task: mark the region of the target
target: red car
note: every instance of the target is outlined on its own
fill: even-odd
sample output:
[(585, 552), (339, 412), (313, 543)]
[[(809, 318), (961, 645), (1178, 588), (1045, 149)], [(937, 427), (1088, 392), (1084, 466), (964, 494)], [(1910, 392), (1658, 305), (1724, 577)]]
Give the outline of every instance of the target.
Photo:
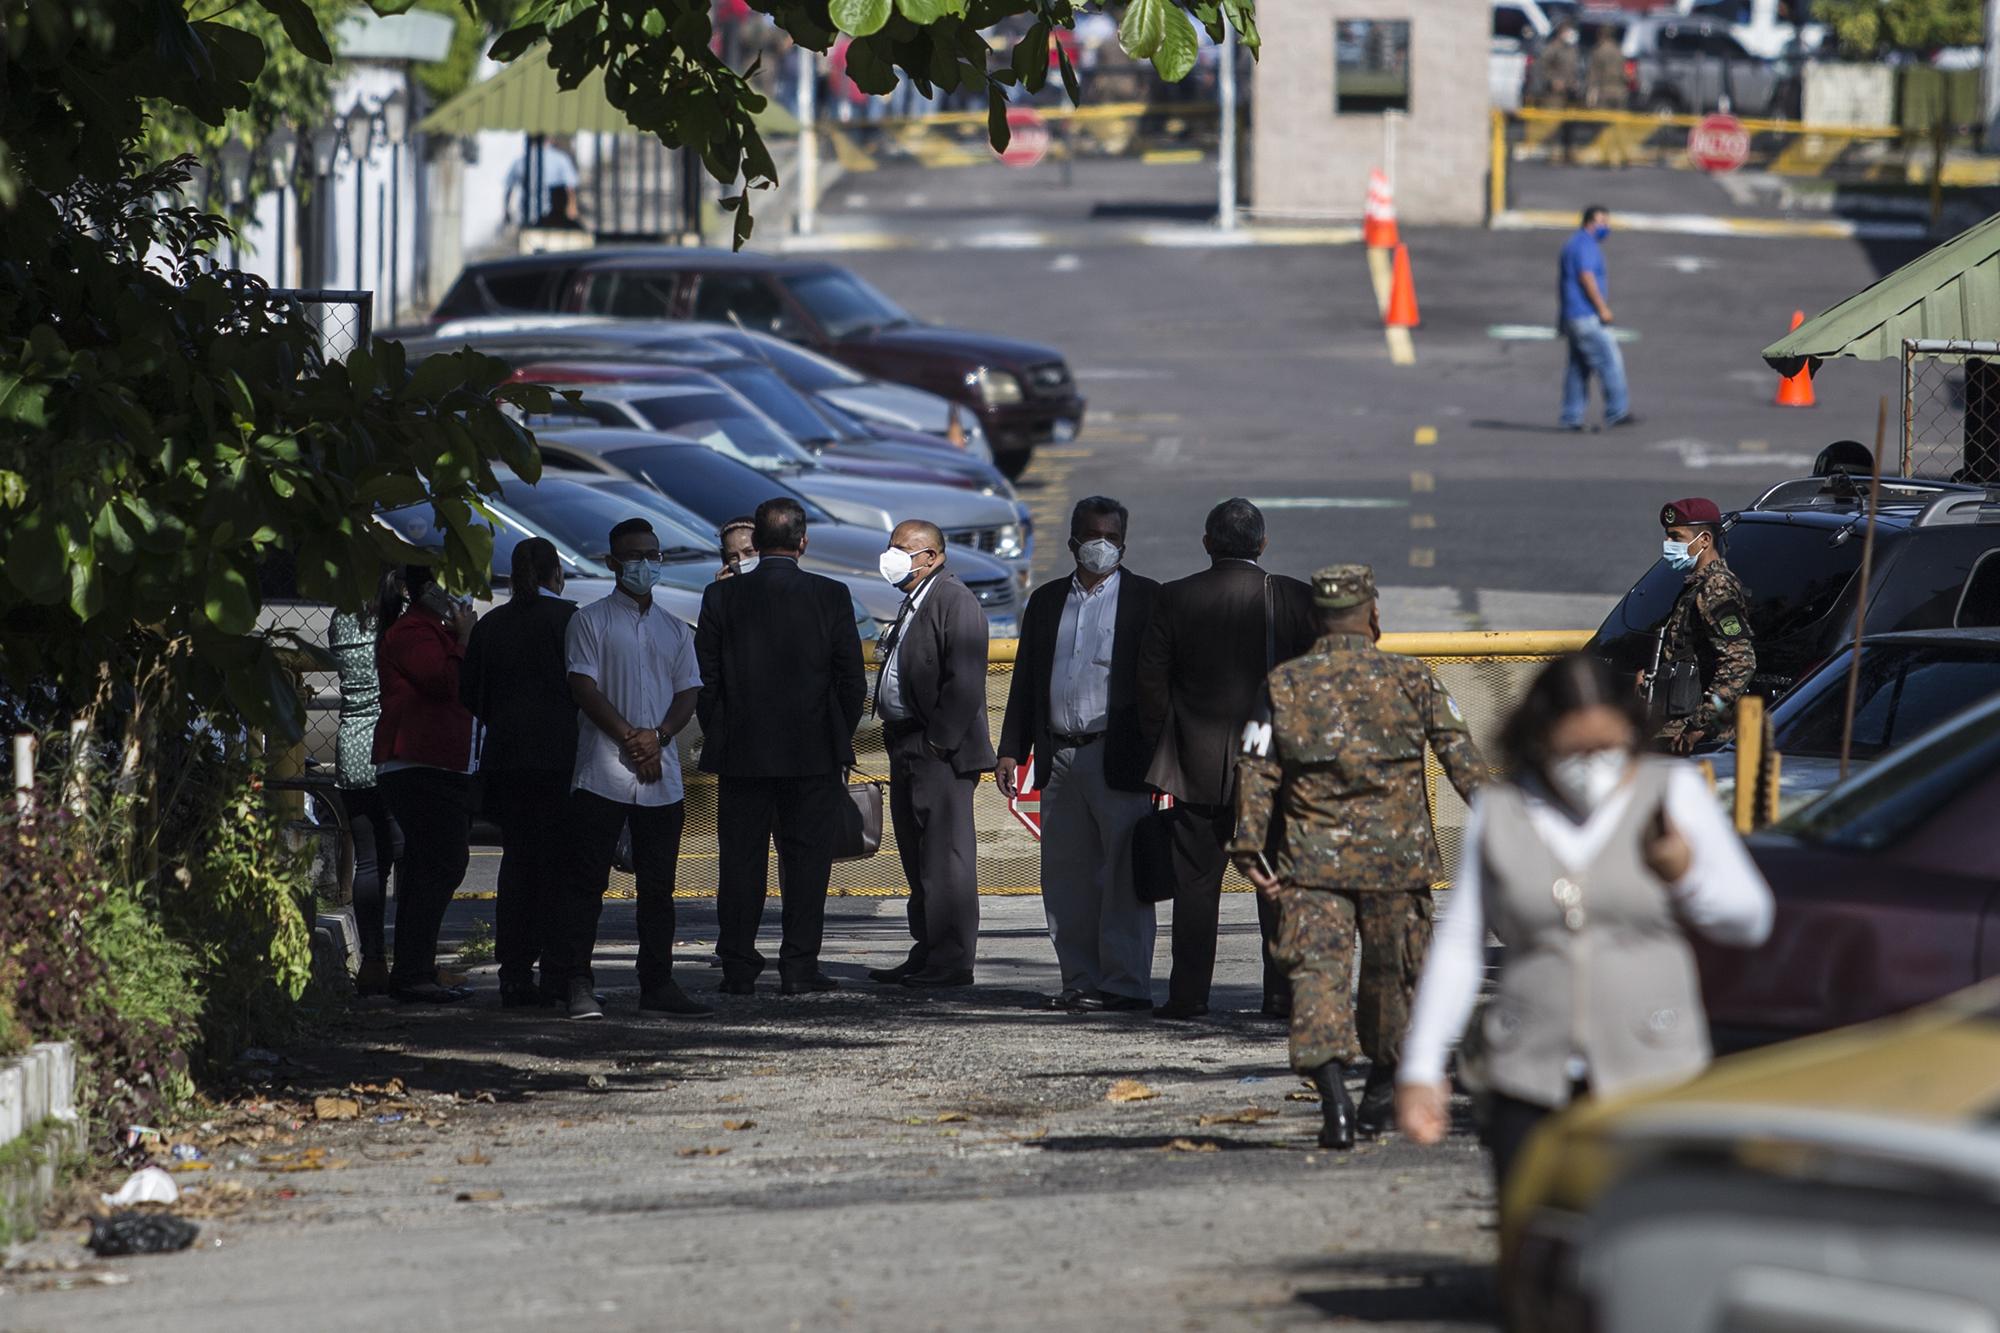
[(2000, 971), (2000, 699), (1995, 696), (1936, 726), (1748, 842), (1776, 897), (1776, 921), (1768, 943), (1753, 952), (1697, 946), (1706, 1006), (1718, 1049), (1733, 1049), (1870, 1020), (1935, 1000)]

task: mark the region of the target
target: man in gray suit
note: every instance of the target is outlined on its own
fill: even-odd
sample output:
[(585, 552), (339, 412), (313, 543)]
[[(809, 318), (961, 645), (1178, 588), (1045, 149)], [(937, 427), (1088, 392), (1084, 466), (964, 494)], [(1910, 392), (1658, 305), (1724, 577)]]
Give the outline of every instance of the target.
[(908, 913), (913, 945), (905, 963), (869, 973), (874, 980), (922, 989), (971, 985), (979, 920), (973, 797), (981, 774), (995, 765), (986, 715), (987, 622), (976, 597), (946, 566), (946, 544), (938, 526), (921, 519), (898, 524), (880, 561), (882, 576), (907, 594), (897, 618), (878, 646), (879, 675), (872, 710), (881, 718), (891, 769), (890, 813), (910, 891)]

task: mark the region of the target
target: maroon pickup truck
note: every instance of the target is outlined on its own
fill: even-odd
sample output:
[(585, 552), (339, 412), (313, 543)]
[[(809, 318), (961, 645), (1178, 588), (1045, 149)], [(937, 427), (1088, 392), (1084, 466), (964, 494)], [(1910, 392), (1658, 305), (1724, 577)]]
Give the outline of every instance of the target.
[(1063, 355), (1048, 346), (918, 321), (859, 277), (833, 264), (767, 255), (673, 247), (588, 249), (493, 260), (468, 266), (431, 316), (434, 323), (473, 317), (541, 312), (623, 318), (732, 322), (813, 348), (871, 377), (923, 389), (963, 404), (979, 416), (1001, 471), (1019, 477), (1037, 444), (1069, 441), (1080, 428), (1086, 407)]

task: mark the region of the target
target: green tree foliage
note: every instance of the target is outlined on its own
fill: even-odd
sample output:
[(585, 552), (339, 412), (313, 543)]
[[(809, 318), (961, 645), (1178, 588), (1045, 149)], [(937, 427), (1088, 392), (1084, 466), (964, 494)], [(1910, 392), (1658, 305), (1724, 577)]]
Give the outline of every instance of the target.
[(444, 61), (416, 66), (413, 72), (417, 81), (434, 103), (443, 103), (468, 87), (479, 61), (493, 37), (510, 26), (522, 7), (520, 0), (457, 0), (417, 0), (415, 8), (453, 17), (457, 24), (451, 49)]
[(1867, 59), (1893, 51), (1924, 53), (1946, 46), (1979, 44), (1982, 40), (1984, 0), (1815, 0), (1811, 17), (1828, 25), (1844, 54)]
[[(493, 47), (493, 58), (510, 61), (543, 44), (563, 86), (576, 87), (592, 70), (604, 70), (606, 95), (639, 129), (656, 134), (670, 147), (692, 146), (718, 181), (761, 187), (773, 183), (777, 170), (753, 119), (766, 100), (713, 50), (709, 0), (535, 0)], [(864, 92), (888, 94), (904, 71), (925, 95), (966, 89), (985, 92), (990, 138), (997, 149), (1009, 141), (1005, 115), (1010, 89), (1040, 90), (1048, 79), (1053, 30), (1073, 27), (1078, 10), (1069, 0), (750, 0), (801, 46), (825, 52), (842, 33), (849, 37), (846, 71)], [(1120, 44), (1135, 58), (1150, 59), (1163, 77), (1176, 82), (1193, 69), (1197, 47), (1195, 22), (1219, 42), (1226, 23), (1254, 53), (1258, 46), (1253, 0), (1125, 0), (1104, 7), (1120, 14)], [(998, 59), (983, 35), (997, 25), (1026, 19), (1028, 26), (1006, 60)], [(743, 194), (724, 202), (735, 209), (738, 245), (750, 235), (751, 220)], [(1067, 52), (1056, 45), (1058, 71), (1073, 102), (1079, 95)]]

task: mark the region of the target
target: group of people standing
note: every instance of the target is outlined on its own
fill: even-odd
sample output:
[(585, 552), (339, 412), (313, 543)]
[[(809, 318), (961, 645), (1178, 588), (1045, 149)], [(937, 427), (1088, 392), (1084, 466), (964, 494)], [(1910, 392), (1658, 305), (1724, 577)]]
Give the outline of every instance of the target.
[[(786, 996), (839, 988), (820, 966), (825, 897), (850, 806), (854, 733), (869, 714), (880, 722), (890, 767), (889, 810), (909, 888), (907, 957), (871, 980), (925, 990), (973, 984), (979, 916), (974, 791), (986, 772), (1012, 798), (1032, 771), (1039, 787), (1043, 902), (1062, 981), (1049, 1008), (1197, 1019), (1208, 1013), (1223, 876), (1231, 860), (1258, 891), (1264, 1013), (1290, 1020), (1292, 1065), (1320, 1089), (1323, 1144), (1336, 1150), (1397, 1123), (1420, 1142), (1444, 1132), (1444, 1052), (1471, 1016), (1489, 928), (1509, 945), (1497, 996), (1481, 1020), (1494, 1099), (1488, 1129), (1503, 1173), (1533, 1120), (1575, 1096), (1693, 1072), (1708, 1054), (1687, 932), (1752, 944), (1769, 929), (1770, 896), (1692, 768), (1644, 753), (1651, 731), (1632, 685), (1582, 655), (1546, 667), (1503, 735), (1509, 778), (1492, 781), (1459, 707), (1424, 662), (1383, 652), (1376, 589), (1368, 566), (1338, 564), (1303, 581), (1263, 570), (1264, 515), (1242, 498), (1215, 505), (1204, 525), (1208, 569), (1163, 585), (1125, 567), (1128, 510), (1096, 495), (1075, 505), (1068, 545), (1075, 567), (1030, 596), (996, 752), (988, 733), (986, 620), (934, 524), (910, 519), (893, 529), (879, 571), (905, 598), (879, 643), (872, 693), (845, 587), (801, 567), (811, 540), (801, 505), (781, 497), (722, 529), (722, 566), (692, 630), (651, 601), (663, 558), (648, 522), (631, 518), (608, 534), (617, 591), (584, 608), (566, 600), (556, 548), (535, 538), (515, 547), (511, 601), (477, 620), (416, 566), (387, 581), (376, 616), (335, 618), (344, 694), (339, 772), (355, 837), (364, 987), (440, 1003), (465, 994), (434, 963), (439, 923), (466, 866), (473, 777), (503, 836), (496, 946), (505, 1006), (561, 1005), (575, 1019), (603, 1017), (590, 970), (602, 897), (624, 833), (637, 883), (640, 1010), (694, 1018), (713, 1012), (675, 981), (673, 889), (685, 808), (677, 736), (700, 720), (699, 768), (717, 778), (721, 995), (753, 995), (767, 961), (758, 947), (774, 838), (784, 894), (777, 980)], [(1682, 636), (1717, 619), (1719, 517), (1704, 500), (1666, 507), (1669, 557), (1696, 544)], [(1471, 807), (1451, 910), (1432, 953), (1432, 885), (1444, 879), (1424, 772), (1427, 751)], [(1168, 1000), (1153, 1005), (1154, 901), (1174, 902)], [(400, 856), (395, 964), (383, 960), (382, 881)], [(1344, 1085), (1351, 1064), (1369, 1067), (1358, 1109)], [(1707, 712), (1680, 728), (1719, 726)]]

